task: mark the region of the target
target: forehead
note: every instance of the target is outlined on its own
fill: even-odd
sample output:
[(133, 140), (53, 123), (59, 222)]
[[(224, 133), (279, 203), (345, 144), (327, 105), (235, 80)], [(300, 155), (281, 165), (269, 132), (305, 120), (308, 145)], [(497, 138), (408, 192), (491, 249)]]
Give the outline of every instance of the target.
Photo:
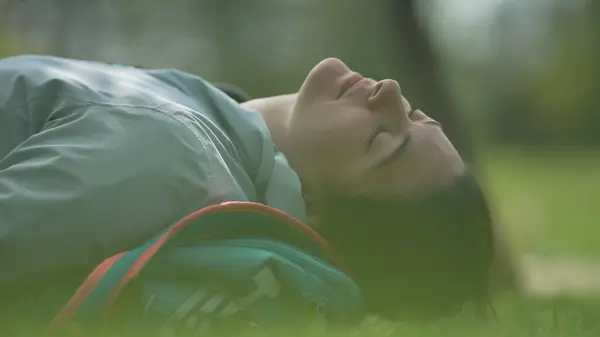
[(414, 196), (416, 194), (423, 193), (440, 188), (452, 182), (453, 179), (464, 171), (465, 165), (454, 147), (439, 128), (431, 125), (420, 125), (413, 130), (411, 140), (402, 156), (398, 158), (387, 166), (373, 169), (369, 174), (370, 178), (365, 181), (371, 186), (365, 186), (368, 194), (373, 194), (374, 197), (390, 197), (400, 195)]

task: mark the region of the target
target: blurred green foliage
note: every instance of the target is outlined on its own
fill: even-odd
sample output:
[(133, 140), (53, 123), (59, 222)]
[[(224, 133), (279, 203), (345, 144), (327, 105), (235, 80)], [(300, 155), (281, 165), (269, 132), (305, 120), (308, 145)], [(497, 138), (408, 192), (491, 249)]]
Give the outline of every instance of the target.
[(540, 254), (550, 256), (579, 256), (600, 257), (600, 248), (598, 241), (600, 234), (600, 227), (597, 223), (598, 213), (598, 196), (600, 192), (600, 157), (594, 149), (577, 149), (569, 148), (546, 150), (530, 148), (517, 150), (488, 152), (482, 158), (482, 170), (494, 206), (498, 221), (504, 225), (512, 245), (519, 254)]
[[(0, 0), (0, 57), (26, 53), (44, 53), (153, 67), (174, 67), (199, 74), (210, 80), (238, 84), (255, 97), (296, 91), (311, 67), (324, 57), (337, 56), (362, 73), (373, 78), (394, 77), (400, 82), (407, 97), (439, 118), (452, 113), (451, 120), (462, 118), (453, 128), (456, 135), (469, 128), (482, 155), (479, 162), (500, 223), (505, 226), (516, 252), (555, 255), (600, 255), (600, 227), (596, 225), (598, 192), (600, 187), (600, 155), (591, 146), (600, 145), (600, 14), (600, 1), (539, 1), (546, 9), (526, 8), (535, 2), (505, 1), (490, 18), (470, 26), (438, 7), (443, 0), (411, 1), (411, 13), (393, 11), (402, 0), (347, 1), (287, 0), (223, 1), (215, 0), (129, 1), (107, 0), (34, 0), (20, 1)], [(383, 322), (366, 325), (348, 334), (358, 336), (598, 336), (600, 305), (595, 300), (542, 302), (508, 298), (498, 302), (499, 322), (481, 322), (470, 317), (461, 317), (426, 327)], [(422, 30), (420, 34), (412, 31), (397, 20), (416, 20)], [(566, 3), (583, 3), (578, 8), (565, 9)], [(529, 25), (518, 26), (515, 21), (518, 16)], [(335, 336), (316, 331), (308, 336)], [(529, 37), (535, 30), (540, 36)], [(433, 55), (426, 55), (430, 45)]]
[(512, 83), (511, 87), (506, 89), (506, 95), (496, 100), (499, 104), (494, 106), (489, 119), (492, 124), (487, 127), (494, 131), (493, 136), (509, 144), (558, 145), (600, 145), (600, 101), (598, 93), (600, 86), (600, 33), (598, 22), (600, 12), (598, 2), (593, 0), (579, 15), (564, 19), (556, 18), (557, 24), (551, 31), (552, 52), (540, 56), (540, 62), (545, 64), (543, 71), (533, 72)]
[(175, 0), (171, 2), (128, 0), (51, 1), (33, 0), (24, 1), (4, 0), (0, 6), (0, 57), (34, 51), (73, 57), (125, 63), (151, 67), (174, 67), (200, 74), (210, 80), (234, 83), (244, 88), (254, 97), (296, 91), (308, 70), (321, 59), (330, 56), (340, 57), (352, 67), (373, 78), (393, 77), (399, 80), (406, 94), (421, 106), (444, 121), (449, 114), (448, 128), (454, 130), (454, 119), (461, 118), (467, 122), (457, 122), (462, 129), (471, 129), (481, 142), (504, 145), (599, 145), (600, 96), (595, 93), (600, 87), (600, 6), (597, 1), (578, 0), (568, 3), (557, 1), (539, 2), (497, 1), (494, 14), (470, 27), (461, 27), (467, 24), (448, 9), (476, 12), (482, 5), (436, 0), (423, 1), (377, 0), (370, 1), (260, 0), (249, 2)]

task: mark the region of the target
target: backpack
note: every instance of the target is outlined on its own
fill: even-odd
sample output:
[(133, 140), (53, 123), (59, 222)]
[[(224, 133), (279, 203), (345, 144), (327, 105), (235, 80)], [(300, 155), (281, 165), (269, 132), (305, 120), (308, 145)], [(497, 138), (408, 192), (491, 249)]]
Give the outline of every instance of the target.
[[(195, 330), (202, 330), (215, 325), (241, 322), (268, 328), (287, 325), (295, 320), (309, 320), (329, 325), (345, 325), (359, 322), (363, 315), (363, 301), (360, 289), (343, 270), (347, 271), (341, 259), (322, 237), (298, 220), (278, 210), (262, 204), (247, 202), (228, 202), (202, 208), (179, 221), (163, 233), (139, 247), (107, 259), (92, 272), (51, 323), (56, 327), (70, 322), (80, 323), (109, 322), (127, 315), (126, 323), (148, 328), (170, 328), (183, 326)], [(119, 307), (133, 308), (134, 314), (123, 314)]]

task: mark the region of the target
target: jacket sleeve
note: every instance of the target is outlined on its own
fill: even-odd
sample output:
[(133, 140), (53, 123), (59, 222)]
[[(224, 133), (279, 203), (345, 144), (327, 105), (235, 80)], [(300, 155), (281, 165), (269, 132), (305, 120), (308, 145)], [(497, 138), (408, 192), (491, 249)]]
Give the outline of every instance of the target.
[(47, 123), (41, 131), (26, 139), (0, 160), (0, 289), (5, 290), (28, 280), (49, 277), (75, 269), (92, 267), (107, 257), (144, 242), (184, 215), (199, 207), (207, 197), (204, 187), (206, 163), (202, 163), (197, 137), (180, 122), (168, 114), (146, 108), (82, 105), (60, 118)]

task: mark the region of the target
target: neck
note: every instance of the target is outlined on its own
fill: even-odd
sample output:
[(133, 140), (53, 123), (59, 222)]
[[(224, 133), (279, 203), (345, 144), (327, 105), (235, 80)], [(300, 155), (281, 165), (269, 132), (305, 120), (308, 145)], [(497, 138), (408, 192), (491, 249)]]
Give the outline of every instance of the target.
[(296, 102), (297, 94), (289, 94), (256, 99), (245, 102), (241, 104), (245, 108), (257, 111), (260, 113), (265, 121), (270, 132), (274, 143), (281, 151), (285, 152), (286, 144), (286, 135), (290, 119), (295, 102)]

